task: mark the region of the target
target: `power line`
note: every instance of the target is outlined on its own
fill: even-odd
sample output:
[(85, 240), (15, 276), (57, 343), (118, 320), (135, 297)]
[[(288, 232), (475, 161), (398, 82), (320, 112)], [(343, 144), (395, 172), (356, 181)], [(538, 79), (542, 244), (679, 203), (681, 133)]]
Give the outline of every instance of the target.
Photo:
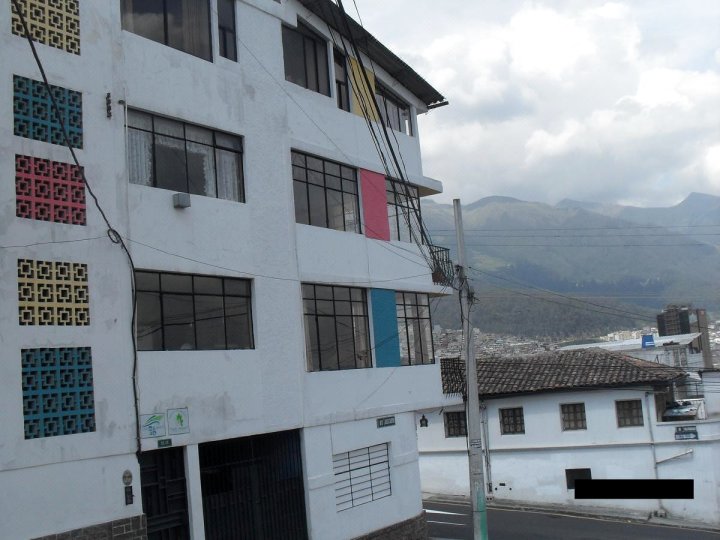
[[(720, 224), (709, 224), (707, 225), (637, 225), (615, 226), (579, 227), (524, 227), (502, 228), (491, 227), (479, 228), (470, 228), (464, 230), (472, 232), (500, 232), (507, 231), (512, 232), (519, 231), (569, 231), (604, 230), (650, 229), (660, 229), (691, 228), (697, 228), (720, 227)], [(454, 229), (433, 229), (433, 232), (454, 232)]]

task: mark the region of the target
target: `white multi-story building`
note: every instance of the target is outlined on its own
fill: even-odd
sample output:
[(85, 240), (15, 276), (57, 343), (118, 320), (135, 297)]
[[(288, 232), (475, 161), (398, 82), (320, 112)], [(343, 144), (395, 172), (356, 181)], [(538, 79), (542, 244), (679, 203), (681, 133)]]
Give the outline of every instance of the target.
[[(166, 0), (146, 1), (13, 0), (0, 7), (0, 73), (6, 89), (0, 102), (0, 205), (0, 338), (4, 355), (0, 367), (0, 537), (13, 540), (51, 536), (69, 531), (92, 538), (337, 538), (382, 537), (389, 531), (424, 534), (414, 410), (436, 406), (440, 397), (439, 366), (434, 362), (429, 300), (444, 291), (440, 255), (420, 232), (419, 197), (441, 192), (441, 183), (423, 175), (416, 116), (444, 103), (443, 96), (328, 0)], [(34, 61), (25, 22), (50, 86)], [(388, 147), (402, 164), (398, 173)]]
[[(672, 400), (671, 383), (684, 377), (684, 371), (598, 348), (572, 351), (558, 351), (522, 357), (488, 358), (478, 360), (486, 496), (499, 502), (538, 505), (554, 505), (600, 513), (606, 511), (664, 515), (720, 527), (720, 407), (715, 390), (708, 393), (701, 415), (692, 410), (692, 416), (669, 416), (665, 405)], [(462, 397), (465, 390), (464, 364), (455, 359), (442, 359), (442, 377), (446, 400), (442, 408), (419, 413), (418, 441), (423, 490), (434, 494), (467, 495), (469, 491), (466, 415)], [(611, 498), (576, 498), (575, 481), (579, 479), (622, 480), (692, 480), (695, 497), (662, 497), (656, 489), (644, 498), (622, 498), (623, 493), (608, 493)], [(718, 374), (710, 370), (702, 374), (709, 389), (715, 386)]]

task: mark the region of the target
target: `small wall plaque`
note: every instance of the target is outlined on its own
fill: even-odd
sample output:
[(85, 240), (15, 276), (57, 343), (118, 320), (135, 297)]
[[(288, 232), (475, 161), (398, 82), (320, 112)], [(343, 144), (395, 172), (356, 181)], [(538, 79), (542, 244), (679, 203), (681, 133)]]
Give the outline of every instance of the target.
[(394, 426), (395, 424), (395, 416), (389, 416), (387, 417), (378, 418), (377, 421), (377, 428), (381, 428), (385, 427)]

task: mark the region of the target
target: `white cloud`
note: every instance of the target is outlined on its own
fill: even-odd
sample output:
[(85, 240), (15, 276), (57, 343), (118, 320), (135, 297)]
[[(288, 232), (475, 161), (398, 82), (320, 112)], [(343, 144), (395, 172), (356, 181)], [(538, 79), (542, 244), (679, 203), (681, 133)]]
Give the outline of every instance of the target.
[[(439, 199), (446, 201), (459, 196), (469, 202), (483, 196), (502, 195), (553, 203), (562, 198), (590, 199), (606, 203), (627, 200), (657, 204), (677, 202), (691, 191), (705, 191), (720, 195), (720, 51), (717, 40), (720, 23), (720, 3), (715, 0), (696, 0), (691, 3), (659, 3), (655, 1), (612, 2), (588, 0), (582, 2), (509, 0), (478, 3), (449, 0), (440, 6), (431, 0), (396, 0), (389, 4), (379, 0), (358, 0), (366, 27), (448, 97), (451, 104), (419, 118), (425, 173), (444, 181), (446, 191)], [(405, 13), (403, 30), (388, 13)]]

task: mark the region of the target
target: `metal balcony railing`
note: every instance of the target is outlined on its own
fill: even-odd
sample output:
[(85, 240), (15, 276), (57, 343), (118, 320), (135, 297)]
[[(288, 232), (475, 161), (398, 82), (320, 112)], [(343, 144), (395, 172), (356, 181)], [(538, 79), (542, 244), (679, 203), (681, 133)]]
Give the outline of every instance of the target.
[(432, 275), (433, 282), (438, 285), (448, 286), (449, 287), (453, 285), (454, 275), (454, 267), (449, 254), (449, 249), (440, 246), (428, 245), (433, 262)]

